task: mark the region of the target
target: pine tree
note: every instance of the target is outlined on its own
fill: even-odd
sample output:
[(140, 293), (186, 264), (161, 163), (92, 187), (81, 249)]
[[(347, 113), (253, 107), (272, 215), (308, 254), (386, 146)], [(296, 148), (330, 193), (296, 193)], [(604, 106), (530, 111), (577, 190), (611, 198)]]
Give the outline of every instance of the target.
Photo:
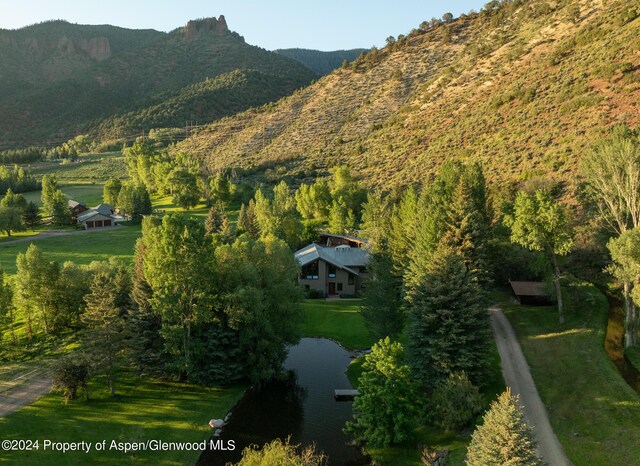
[(473, 165), (466, 168), (456, 187), (451, 204), (447, 221), (448, 230), (445, 234), (445, 240), (457, 251), (462, 255), (466, 266), (473, 276), (476, 283), (485, 288), (489, 287), (492, 282), (491, 273), (487, 253), (487, 244), (490, 234), (490, 217), (487, 210), (487, 204), (485, 180), (481, 170), (478, 165)]
[(86, 355), (93, 361), (93, 365), (106, 375), (107, 382), (111, 396), (115, 397), (115, 374), (120, 356), (124, 348), (125, 334), (125, 323), (123, 317), (123, 310), (117, 307), (117, 289), (114, 275), (108, 271), (103, 270), (96, 273), (92, 279), (91, 292), (83, 298), (87, 305), (82, 320), (86, 327), (83, 337), (83, 345)]
[(475, 431), (467, 451), (466, 465), (471, 466), (499, 466), (503, 465), (524, 466), (536, 466), (544, 464), (536, 455), (537, 446), (532, 430), (525, 422), (523, 409), (519, 403), (519, 396), (512, 396), (508, 387), (491, 406), (488, 412), (484, 415), (483, 422)]
[(23, 212), (22, 217), (23, 223), (28, 227), (32, 229), (40, 223), (41, 219), (40, 210), (36, 204), (31, 200), (26, 206)]
[(64, 194), (59, 189), (52, 194), (50, 201), (50, 205), (51, 209), (50, 213), (53, 223), (60, 226), (69, 225), (71, 224), (71, 213), (68, 207), (68, 200)]
[(238, 219), (237, 225), (239, 229), (246, 233), (250, 238), (254, 239), (258, 239), (260, 235), (255, 213), (255, 202), (251, 199), (248, 204), (249, 205), (242, 204), (239, 214)]
[(490, 340), (486, 293), (481, 289), (465, 266), (464, 258), (443, 240), (431, 256), (427, 267), (423, 269), (412, 264), (407, 298), (410, 306), (409, 349), (410, 359), (417, 378), (427, 387), (433, 387), (446, 378), (450, 372), (465, 371), (475, 385), (483, 386)]
[(222, 215), (216, 206), (213, 206), (209, 209), (207, 217), (205, 221), (205, 231), (209, 234), (219, 233), (221, 229), (222, 225)]
[(403, 331), (405, 320), (405, 314), (402, 308), (401, 287), (402, 283), (400, 279), (393, 274), (392, 260), (387, 253), (373, 253), (367, 267), (368, 273), (363, 292), (363, 303), (361, 312), (368, 330), (377, 340), (388, 336), (392, 338), (396, 337)]

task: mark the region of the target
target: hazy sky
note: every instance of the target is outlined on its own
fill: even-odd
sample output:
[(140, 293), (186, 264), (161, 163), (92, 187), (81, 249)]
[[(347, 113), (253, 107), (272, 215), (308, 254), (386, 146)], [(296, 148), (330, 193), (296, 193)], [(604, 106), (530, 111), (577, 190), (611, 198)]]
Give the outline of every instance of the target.
[(487, 0), (459, 0), (454, 1), (432, 0), (408, 0), (394, 1), (372, 0), (270, 1), (246, 0), (102, 0), (0, 0), (0, 28), (13, 29), (50, 19), (62, 19), (79, 24), (110, 24), (128, 28), (141, 29), (150, 28), (163, 31), (168, 31), (184, 25), (189, 19), (225, 15), (230, 28), (245, 37), (248, 43), (269, 49), (299, 47), (329, 50), (381, 46), (389, 35), (405, 34), (424, 20), (442, 16), (446, 11), (456, 15), (474, 9), (479, 10)]

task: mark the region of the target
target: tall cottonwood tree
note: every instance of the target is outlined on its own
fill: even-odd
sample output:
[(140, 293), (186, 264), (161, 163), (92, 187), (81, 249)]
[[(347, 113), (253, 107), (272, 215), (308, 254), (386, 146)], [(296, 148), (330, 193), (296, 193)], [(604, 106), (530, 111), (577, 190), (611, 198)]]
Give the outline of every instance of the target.
[[(598, 144), (582, 159), (581, 170), (587, 180), (589, 193), (597, 206), (600, 216), (612, 232), (619, 236), (624, 234), (628, 229), (640, 227), (640, 133), (636, 130), (631, 130), (625, 126), (616, 126), (609, 137)], [(621, 280), (625, 305), (625, 346), (635, 340), (633, 327), (637, 325), (636, 307), (632, 298), (633, 282), (624, 274), (622, 269), (613, 267), (611, 271), (617, 271), (616, 277)]]
[(202, 223), (192, 218), (171, 214), (165, 216), (159, 224), (155, 219), (150, 218), (143, 220), (144, 266), (144, 277), (152, 292), (150, 302), (153, 310), (161, 316), (162, 324), (161, 332), (167, 353), (172, 356), (175, 369), (183, 379), (188, 379), (193, 365), (192, 354), (192, 330), (195, 326), (212, 318), (211, 267), (210, 261), (212, 256), (211, 245), (206, 236)]
[(553, 270), (553, 281), (556, 292), (559, 322), (564, 324), (564, 316), (561, 285), (560, 281), (561, 275), (558, 263), (557, 257), (565, 255), (569, 252), (573, 244), (572, 234), (568, 221), (568, 214), (565, 208), (552, 198), (550, 193), (544, 190), (538, 190), (532, 194), (522, 192), (518, 193), (514, 206), (513, 215), (507, 215), (504, 220), (506, 225), (511, 229), (511, 241), (531, 250), (542, 251), (547, 255)]

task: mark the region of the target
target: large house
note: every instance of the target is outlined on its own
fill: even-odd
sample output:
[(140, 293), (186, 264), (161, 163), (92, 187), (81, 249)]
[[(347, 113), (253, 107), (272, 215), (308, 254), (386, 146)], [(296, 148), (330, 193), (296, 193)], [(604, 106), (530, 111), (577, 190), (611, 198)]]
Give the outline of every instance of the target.
[(353, 296), (359, 293), (363, 286), (363, 280), (366, 276), (367, 271), (366, 267), (370, 257), (369, 252), (364, 248), (365, 244), (363, 240), (354, 237), (325, 233), (321, 233), (318, 241), (307, 246), (295, 252), (295, 257), (301, 267), (301, 273), (299, 277), (299, 283), (307, 290), (315, 290), (326, 296)]
[(101, 204), (93, 208), (86, 210), (77, 216), (77, 222), (83, 225), (87, 229), (101, 228), (114, 226), (119, 221), (125, 220), (125, 218), (115, 213), (115, 209), (111, 205), (105, 204)]

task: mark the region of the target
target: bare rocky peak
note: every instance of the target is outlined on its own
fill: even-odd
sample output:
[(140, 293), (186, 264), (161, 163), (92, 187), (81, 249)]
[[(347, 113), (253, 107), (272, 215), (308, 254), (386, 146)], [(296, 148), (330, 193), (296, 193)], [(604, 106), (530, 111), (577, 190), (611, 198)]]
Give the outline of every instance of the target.
[(184, 32), (187, 39), (191, 39), (201, 33), (213, 32), (214, 33), (225, 33), (229, 31), (224, 15), (220, 15), (220, 17), (216, 19), (215, 17), (189, 21), (185, 27)]

